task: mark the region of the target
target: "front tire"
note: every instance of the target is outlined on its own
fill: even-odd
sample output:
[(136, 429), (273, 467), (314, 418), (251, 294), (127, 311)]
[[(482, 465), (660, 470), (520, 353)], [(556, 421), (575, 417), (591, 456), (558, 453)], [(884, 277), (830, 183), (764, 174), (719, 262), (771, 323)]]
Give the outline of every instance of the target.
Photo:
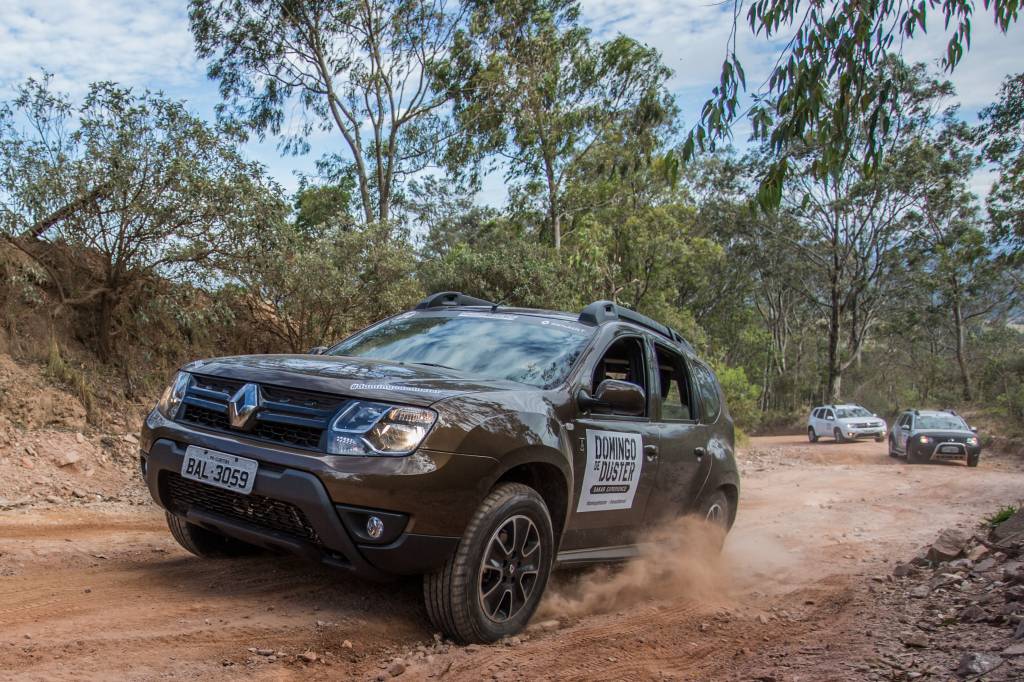
[(975, 455), (968, 455), (967, 462), (967, 466), (972, 468), (978, 466), (980, 458), (980, 454)]
[(808, 439), (810, 443), (815, 443), (818, 441), (818, 437), (813, 427), (808, 427)]
[(165, 512), (167, 523), (173, 537), (184, 549), (201, 558), (225, 558), (241, 556), (254, 553), (258, 551), (256, 547), (193, 524), (178, 516)]
[(442, 568), (424, 577), (424, 593), (427, 611), (433, 625), (453, 640), (463, 643), (490, 643), (523, 630), (536, 610), (550, 574), (554, 556), (554, 538), (550, 514), (542, 498), (534, 489), (520, 483), (502, 483), (492, 490), (473, 515), (455, 553)]
[(844, 443), (845, 439), (840, 429), (836, 428), (833, 433), (834, 439), (836, 443)]

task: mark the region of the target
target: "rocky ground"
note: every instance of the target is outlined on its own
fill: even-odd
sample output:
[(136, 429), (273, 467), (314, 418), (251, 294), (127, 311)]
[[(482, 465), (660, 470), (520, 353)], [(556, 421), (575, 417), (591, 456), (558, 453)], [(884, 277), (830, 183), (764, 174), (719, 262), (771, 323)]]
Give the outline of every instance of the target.
[[(1010, 522), (991, 534), (982, 519), (1024, 498), (1024, 467), (1018, 454), (987, 453), (977, 470), (958, 465), (912, 466), (888, 457), (883, 443), (809, 444), (800, 436), (756, 438), (739, 454), (744, 479), (739, 516), (721, 554), (713, 551), (688, 526), (667, 527), (639, 560), (620, 568), (557, 574), (538, 615), (526, 633), (496, 645), (460, 647), (444, 641), (429, 628), (416, 581), (371, 585), (291, 558), (262, 555), (239, 560), (200, 561), (177, 547), (135, 473), (134, 414), (107, 418), (102, 429), (86, 424), (81, 404), (0, 355), (0, 679), (61, 680), (271, 679), (534, 680), (538, 679), (729, 680), (1023, 680), (1021, 541)], [(40, 397), (40, 408), (23, 391)]]

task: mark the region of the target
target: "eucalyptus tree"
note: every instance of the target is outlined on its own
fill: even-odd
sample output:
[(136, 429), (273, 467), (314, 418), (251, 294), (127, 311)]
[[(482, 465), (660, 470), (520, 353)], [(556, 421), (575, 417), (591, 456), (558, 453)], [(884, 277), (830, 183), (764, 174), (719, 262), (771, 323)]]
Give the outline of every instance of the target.
[(611, 136), (618, 136), (620, 153), (614, 163), (628, 166), (645, 160), (657, 148), (675, 116), (674, 102), (663, 86), (670, 74), (656, 51), (622, 35), (606, 42), (595, 42), (579, 21), (579, 6), (575, 0), (474, 0), (467, 30), (459, 33), (446, 73), (453, 90), (455, 115), (463, 135), (449, 147), (448, 163), (455, 172), (483, 159), (497, 160), (508, 178), (542, 186), (549, 239), (557, 251), (563, 245), (563, 223), (571, 209), (563, 204), (564, 191), (574, 170)]
[[(1019, 18), (1020, 0), (955, 0), (919, 2), (912, 0), (731, 0), (733, 27), (724, 47), (720, 80), (703, 107), (700, 122), (690, 131), (683, 149), (684, 159), (731, 138), (732, 128), (740, 117), (747, 118), (756, 137), (776, 154), (761, 177), (761, 203), (778, 205), (784, 181), (789, 174), (812, 172), (818, 179), (841, 171), (855, 155), (868, 172), (878, 167), (884, 156), (888, 132), (900, 115), (899, 85), (885, 77), (889, 60), (900, 57), (906, 45), (926, 32), (929, 18), (935, 26), (944, 26), (948, 34), (943, 55), (936, 55), (947, 72), (955, 70), (971, 46), (972, 26), (979, 12), (987, 12), (998, 31), (1005, 34)], [(746, 75), (737, 48), (741, 31), (769, 41), (785, 40), (782, 50), (760, 85), (748, 94)], [(789, 151), (796, 141), (820, 149), (815, 163), (793, 165)], [(751, 97), (749, 106), (741, 100), (746, 93)]]
[(981, 116), (984, 121), (978, 132), (986, 159), (995, 164), (997, 176), (987, 199), (989, 213), (996, 228), (996, 236), (1007, 244), (1013, 255), (1020, 256), (1024, 251), (1024, 72), (1005, 79), (999, 93), (999, 100), (981, 111)]
[(119, 332), (118, 312), (144, 283), (161, 276), (182, 280), (224, 253), (229, 234), (246, 230), (259, 223), (280, 220), (285, 212), (276, 187), (267, 179), (261, 166), (247, 161), (237, 151), (238, 137), (227, 129), (213, 127), (188, 112), (182, 104), (148, 91), (140, 94), (107, 82), (92, 84), (79, 105), (51, 90), (47, 80), (30, 80), (20, 87), (18, 96), (0, 112), (0, 217), (7, 240), (46, 268), (62, 309), (70, 307), (86, 312), (101, 360), (114, 358), (113, 339)]
[[(898, 262), (907, 236), (905, 219), (919, 198), (923, 172), (915, 155), (921, 138), (935, 121), (952, 90), (950, 84), (928, 78), (924, 66), (907, 67), (900, 62), (890, 61), (883, 79), (896, 83), (899, 113), (883, 137), (885, 162), (871, 170), (856, 159), (870, 153), (868, 135), (872, 120), (858, 121), (860, 145), (844, 163), (821, 176), (814, 169), (830, 151), (826, 148), (801, 144), (790, 145), (785, 152), (795, 172), (787, 179), (781, 205), (804, 228), (801, 237), (793, 242), (795, 255), (805, 260), (811, 275), (800, 289), (827, 319), (826, 398), (840, 400), (842, 375), (860, 358), (861, 351), (878, 324), (888, 301), (898, 294)], [(768, 164), (774, 163), (774, 152), (769, 148)]]
[(434, 163), (446, 131), (449, 90), (438, 87), (437, 69), (447, 61), (456, 30), (462, 24), (463, 10), (442, 0), (368, 0), (357, 2), (330, 0), (191, 0), (189, 16), (198, 56), (210, 60), (208, 75), (218, 82), (223, 101), (219, 112), (260, 135), (282, 135), (285, 152), (304, 153), (310, 149), (312, 136), (334, 133), (339, 150), (324, 157), (337, 173), (350, 173), (355, 179), (362, 222), (389, 221), (397, 189), (404, 180)]
[(930, 294), (934, 316), (944, 321), (952, 339), (952, 353), (958, 366), (963, 400), (973, 401), (975, 393), (968, 347), (971, 329), (983, 322), (993, 322), (1012, 309), (1018, 300), (1019, 290), (1010, 267), (998, 257), (989, 237), (989, 227), (982, 218), (976, 197), (969, 188), (970, 178), (981, 164), (968, 140), (969, 133), (963, 124), (949, 122), (932, 144), (923, 148), (918, 158), (924, 174), (918, 202), (908, 221), (913, 232), (908, 248), (908, 269), (917, 279), (916, 286)]

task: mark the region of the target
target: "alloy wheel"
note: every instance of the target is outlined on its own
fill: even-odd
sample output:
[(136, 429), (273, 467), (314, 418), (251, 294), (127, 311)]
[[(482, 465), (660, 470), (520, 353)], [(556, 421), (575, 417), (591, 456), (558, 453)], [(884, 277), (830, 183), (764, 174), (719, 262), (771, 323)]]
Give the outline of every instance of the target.
[(489, 619), (496, 622), (504, 622), (517, 615), (530, 600), (537, 582), (542, 563), (542, 553), (540, 533), (532, 520), (524, 515), (516, 515), (504, 520), (490, 538), (485, 551), (479, 574), (479, 596), (482, 609)]

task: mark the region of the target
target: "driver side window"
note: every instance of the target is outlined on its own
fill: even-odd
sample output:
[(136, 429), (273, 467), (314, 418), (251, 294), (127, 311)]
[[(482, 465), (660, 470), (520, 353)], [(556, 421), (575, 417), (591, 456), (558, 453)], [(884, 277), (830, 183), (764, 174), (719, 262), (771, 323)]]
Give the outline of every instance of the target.
[[(596, 391), (601, 382), (607, 379), (612, 379), (632, 383), (638, 386), (648, 395), (647, 376), (644, 355), (644, 348), (642, 340), (637, 337), (625, 337), (617, 340), (611, 344), (595, 367), (592, 379), (592, 391)], [(614, 411), (604, 410), (605, 413), (615, 414)], [(647, 416), (647, 408), (641, 416)]]

